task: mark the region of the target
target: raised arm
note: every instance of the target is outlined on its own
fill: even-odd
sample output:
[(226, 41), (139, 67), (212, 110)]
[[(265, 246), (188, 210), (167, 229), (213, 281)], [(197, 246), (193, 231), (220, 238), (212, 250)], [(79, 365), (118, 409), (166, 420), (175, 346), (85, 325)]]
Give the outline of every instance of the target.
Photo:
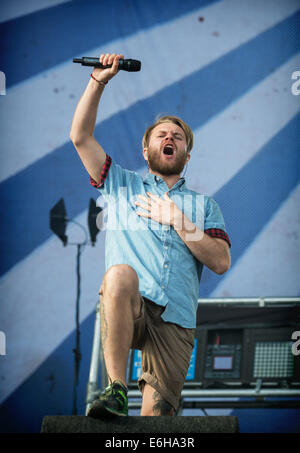
[(100, 179), (101, 171), (106, 159), (106, 155), (101, 145), (95, 139), (93, 135), (96, 121), (98, 107), (101, 96), (104, 90), (105, 84), (119, 72), (118, 69), (119, 59), (124, 57), (123, 55), (109, 54), (102, 54), (99, 60), (104, 65), (112, 64), (112, 67), (108, 69), (94, 68), (92, 75), (97, 81), (91, 78), (84, 92), (79, 101), (74, 114), (70, 134), (70, 138), (74, 145), (89, 175), (98, 183)]

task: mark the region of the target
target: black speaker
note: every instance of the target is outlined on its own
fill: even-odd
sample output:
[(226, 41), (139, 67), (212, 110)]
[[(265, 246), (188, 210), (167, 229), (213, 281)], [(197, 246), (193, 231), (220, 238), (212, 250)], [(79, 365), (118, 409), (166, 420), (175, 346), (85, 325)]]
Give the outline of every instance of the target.
[[(231, 305), (227, 303), (198, 303), (197, 322), (194, 348), (185, 382), (184, 388), (207, 387), (221, 388), (231, 386), (236, 387), (243, 386), (256, 386), (259, 379), (264, 385), (300, 387), (300, 356), (293, 353), (293, 343), (292, 336), (295, 331), (300, 331), (300, 304), (283, 305), (276, 303), (261, 307), (256, 305), (243, 303), (235, 303)], [(134, 350), (130, 356), (128, 376), (128, 383), (131, 388), (135, 386), (141, 370), (141, 351)]]

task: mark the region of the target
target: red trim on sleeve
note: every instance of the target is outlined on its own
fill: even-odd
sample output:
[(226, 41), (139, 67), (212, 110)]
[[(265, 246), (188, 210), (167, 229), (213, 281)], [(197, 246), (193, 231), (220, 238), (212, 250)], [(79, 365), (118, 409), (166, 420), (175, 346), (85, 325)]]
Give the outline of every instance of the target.
[(213, 228), (209, 228), (211, 229), (206, 229), (205, 231), (209, 236), (223, 239), (228, 243), (229, 247), (231, 247), (231, 243), (229, 237), (227, 233), (221, 229)]
[(101, 187), (104, 183), (106, 179), (109, 169), (111, 165), (112, 160), (110, 156), (108, 155), (106, 155), (106, 159), (101, 172), (100, 177), (100, 181), (98, 184), (90, 175), (90, 184), (94, 187), (98, 188)]

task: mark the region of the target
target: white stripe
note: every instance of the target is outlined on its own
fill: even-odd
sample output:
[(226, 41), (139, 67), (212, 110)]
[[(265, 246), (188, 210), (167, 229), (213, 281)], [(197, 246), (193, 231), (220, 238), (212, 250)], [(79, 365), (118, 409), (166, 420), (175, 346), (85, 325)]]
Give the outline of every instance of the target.
[[(138, 101), (147, 98), (167, 86), (200, 69), (283, 20), (299, 8), (298, 0), (283, 2), (276, 0), (249, 0), (242, 2), (238, 0), (227, 0), (186, 15), (168, 23), (138, 33), (131, 37), (109, 43), (102, 48), (87, 50), (86, 55), (95, 56), (104, 51), (109, 52), (118, 51), (128, 57), (142, 59), (142, 71), (132, 74), (121, 71), (105, 90), (99, 113), (98, 121), (103, 120)], [(57, 66), (7, 90), (7, 95), (1, 97), (3, 113), (0, 124), (0, 145), (8, 158), (2, 160), (0, 174), (1, 182), (68, 141), (72, 118), (77, 103), (87, 83), (91, 70), (69, 62)], [(204, 22), (198, 22), (199, 14), (205, 18)], [(213, 36), (217, 30), (220, 36)]]
[(271, 75), (229, 107), (202, 127), (195, 131), (195, 145), (191, 155), (191, 159), (186, 174), (189, 187), (204, 194), (211, 195), (215, 193), (241, 169), (260, 149), (300, 111), (300, 105), (298, 97), (291, 94), (291, 74), (300, 64), (300, 53), (280, 67)]
[[(74, 317), (76, 292), (75, 259), (75, 250), (71, 247), (64, 248), (57, 238), (51, 238), (0, 279), (0, 288), (1, 300), (6, 300), (2, 307), (1, 324), (0, 329), (6, 333), (8, 353), (3, 362), (3, 374), (6, 384), (2, 391), (0, 400), (4, 399), (21, 384), (64, 339), (75, 328)], [(263, 82), (199, 131), (196, 138), (196, 147), (201, 145), (201, 150), (192, 152), (191, 164), (187, 174), (187, 187), (199, 188), (197, 183), (199, 179), (205, 189), (205, 193), (212, 194), (225, 183), (295, 114), (298, 109), (294, 104), (296, 97), (290, 96), (290, 92), (284, 91), (285, 87), (289, 87), (290, 79), (289, 74), (296, 60), (294, 59), (281, 67)], [(81, 319), (91, 313), (96, 302), (98, 289), (104, 274), (104, 233), (98, 234), (96, 248), (87, 247), (82, 256), (82, 284)], [(75, 241), (76, 228), (69, 225), (67, 232), (70, 240)], [(76, 220), (85, 226), (87, 213), (83, 212)], [(286, 263), (282, 259), (280, 264), (284, 267)], [(39, 332), (44, 332), (43, 338), (40, 338)], [(32, 342), (36, 337), (40, 340)], [(233, 119), (234, 114), (239, 119)], [(270, 111), (275, 113), (270, 116)]]
[(4, 1), (2, 0), (0, 10), (0, 24), (6, 21), (15, 19), (19, 17), (39, 11), (48, 8), (59, 5), (60, 4), (69, 2), (70, 0), (25, 0), (8, 0)]
[(300, 244), (299, 237), (300, 211), (299, 213), (300, 197), (300, 183), (298, 186), (273, 217), (263, 230), (256, 238), (255, 242), (251, 245), (239, 260), (237, 264), (224, 277), (221, 282), (212, 293), (211, 297), (292, 297), (299, 296), (300, 292), (299, 269)]

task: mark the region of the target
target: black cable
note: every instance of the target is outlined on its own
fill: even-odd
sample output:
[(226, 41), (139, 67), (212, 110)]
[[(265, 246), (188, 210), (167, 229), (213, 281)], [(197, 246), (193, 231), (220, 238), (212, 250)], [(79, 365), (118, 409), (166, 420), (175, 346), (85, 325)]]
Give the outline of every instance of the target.
[(77, 392), (79, 376), (79, 371), (80, 363), (82, 356), (80, 349), (80, 300), (81, 286), (80, 263), (80, 259), (82, 251), (88, 242), (88, 238), (86, 230), (80, 223), (72, 219), (66, 217), (65, 220), (73, 223), (80, 227), (84, 231), (85, 237), (84, 241), (81, 243), (68, 243), (68, 245), (76, 245), (77, 247), (76, 267), (77, 283), (76, 309), (75, 315), (76, 329), (76, 339), (75, 348), (73, 349), (74, 357), (74, 369), (73, 392), (73, 406), (72, 415), (77, 415)]
[(80, 350), (80, 314), (79, 305), (81, 288), (80, 285), (81, 276), (80, 275), (80, 262), (81, 248), (82, 244), (77, 244), (77, 258), (76, 263), (77, 285), (76, 311), (76, 346), (73, 350), (74, 356), (74, 372), (73, 395), (73, 408), (72, 415), (77, 415), (77, 392), (79, 372), (80, 362), (82, 356)]

